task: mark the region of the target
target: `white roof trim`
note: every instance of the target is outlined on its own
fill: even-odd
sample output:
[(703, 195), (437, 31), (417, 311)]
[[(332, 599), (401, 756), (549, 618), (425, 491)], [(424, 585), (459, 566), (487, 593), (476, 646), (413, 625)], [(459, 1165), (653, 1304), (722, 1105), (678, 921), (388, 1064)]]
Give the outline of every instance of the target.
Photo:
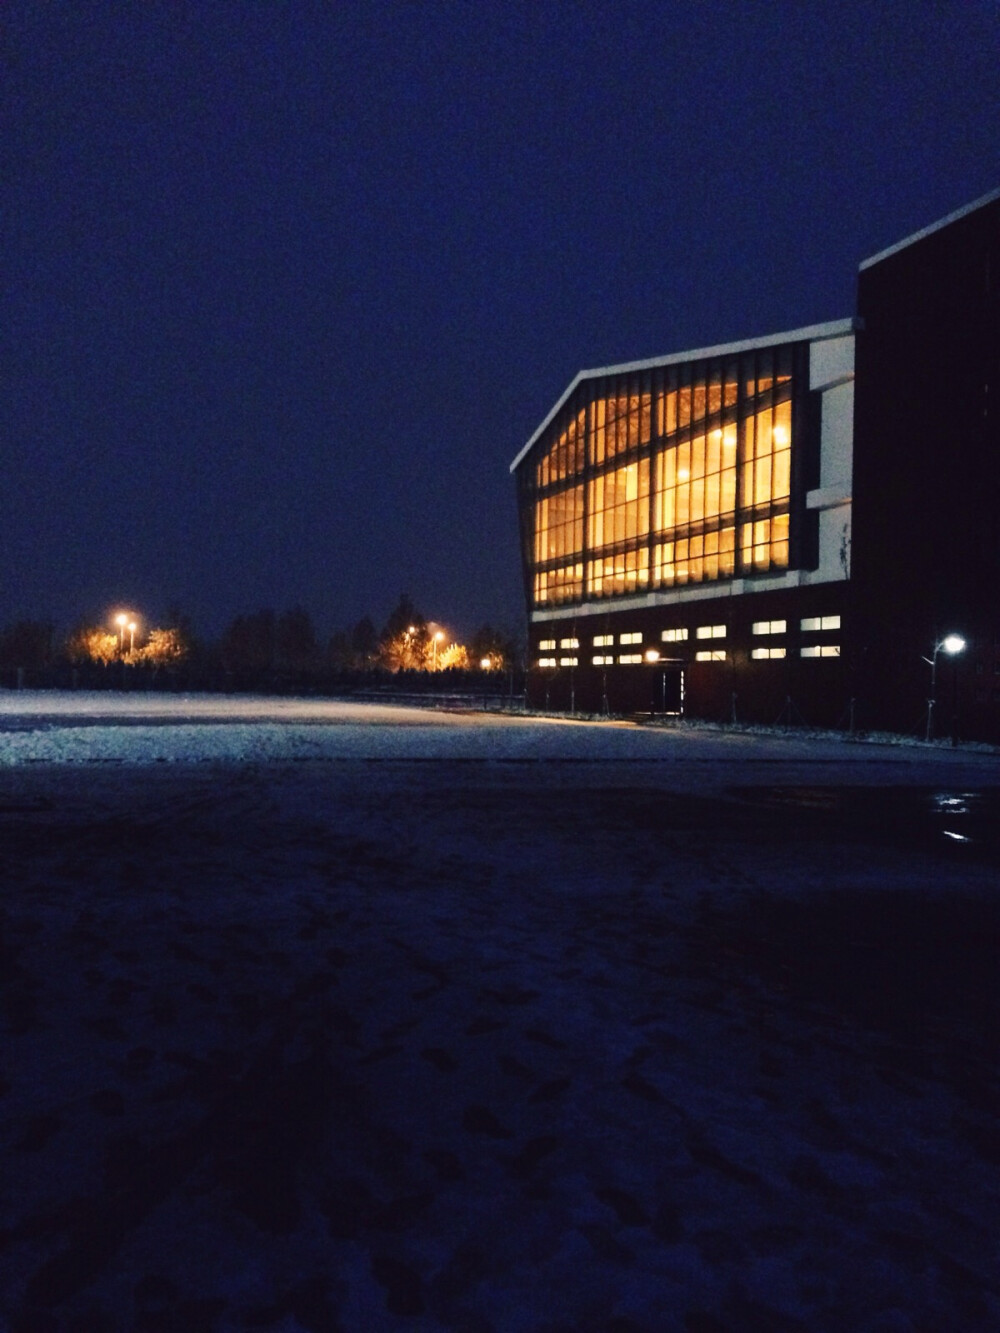
[(802, 341), (818, 341), (851, 333), (861, 326), (854, 317), (810, 326), (782, 333), (680, 352), (638, 361), (579, 371), (575, 377), (510, 465), (509, 470), (512, 474), (580, 383), (588, 379), (719, 357), (770, 346)]
[(859, 271), (864, 270), (960, 219), (1000, 198), (1000, 187), (955, 211), (863, 261), (859, 264)]

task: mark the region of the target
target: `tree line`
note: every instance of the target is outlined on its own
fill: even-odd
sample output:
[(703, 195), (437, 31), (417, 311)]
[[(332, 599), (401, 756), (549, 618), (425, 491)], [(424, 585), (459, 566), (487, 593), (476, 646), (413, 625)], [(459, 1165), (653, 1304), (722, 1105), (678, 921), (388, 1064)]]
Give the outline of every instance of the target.
[(380, 630), (368, 615), (323, 639), (307, 610), (298, 606), (276, 613), (271, 607), (236, 616), (214, 642), (198, 637), (189, 618), (172, 608), (162, 626), (146, 627), (124, 614), (104, 625), (81, 623), (62, 636), (51, 621), (22, 619), (0, 630), (0, 685), (47, 684), (95, 687), (127, 680), (135, 684), (168, 684), (177, 688), (288, 689), (325, 689), (356, 685), (377, 678), (389, 684), (444, 687), (482, 681), (484, 674), (500, 686), (500, 677), (519, 670), (521, 653), (514, 636), (484, 623), (465, 645), (419, 611), (408, 594), (402, 594)]

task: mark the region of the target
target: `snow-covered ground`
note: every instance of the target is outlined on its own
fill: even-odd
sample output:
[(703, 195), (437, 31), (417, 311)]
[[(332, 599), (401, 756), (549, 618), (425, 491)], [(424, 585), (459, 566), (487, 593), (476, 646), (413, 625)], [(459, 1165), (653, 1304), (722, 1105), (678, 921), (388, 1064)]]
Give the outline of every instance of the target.
[[(743, 756), (755, 762), (835, 762), (841, 765), (903, 764), (912, 776), (915, 763), (930, 763), (928, 781), (937, 781), (943, 765), (961, 768), (978, 752), (892, 741), (860, 750), (836, 734), (754, 731), (672, 724), (661, 719), (645, 727), (622, 721), (482, 712), (319, 699), (137, 693), (0, 690), (0, 766), (36, 763), (128, 764), (327, 760), (420, 760), (571, 761), (723, 761)], [(977, 774), (997, 771), (996, 760), (987, 756)]]
[(957, 750), (291, 700), (0, 693), (0, 1330), (23, 1333), (86, 1329), (466, 1330), (968, 1330), (1000, 1328), (1000, 1080), (998, 1070), (997, 756)]

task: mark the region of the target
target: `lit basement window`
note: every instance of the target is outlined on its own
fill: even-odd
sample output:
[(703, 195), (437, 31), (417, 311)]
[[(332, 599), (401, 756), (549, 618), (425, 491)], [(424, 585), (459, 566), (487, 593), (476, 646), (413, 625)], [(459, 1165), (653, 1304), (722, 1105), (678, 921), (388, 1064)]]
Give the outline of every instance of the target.
[(726, 634), (726, 625), (706, 625), (697, 627), (696, 632), (696, 638), (701, 639), (725, 638)]
[(644, 661), (642, 653), (634, 654), (623, 654), (619, 656), (619, 664), (624, 665), (638, 664)]
[(557, 660), (553, 657), (542, 657), (544, 658), (539, 658), (538, 663), (539, 668), (555, 668), (557, 665)]
[(726, 661), (726, 654), (725, 650), (703, 650), (696, 652), (695, 657), (696, 662), (721, 661)]
[(840, 649), (839, 645), (815, 645), (801, 648), (801, 655), (804, 658), (835, 657), (840, 657)]
[(550, 640), (543, 640), (539, 642), (539, 651), (550, 651), (555, 649), (556, 645), (556, 641), (552, 639)]
[(579, 642), (578, 638), (572, 637), (560, 639), (559, 644), (560, 649), (574, 649), (579, 648)]
[(689, 636), (689, 632), (687, 628), (677, 628), (664, 630), (661, 635), (661, 641), (670, 643), (686, 641)]
[(785, 634), (787, 627), (787, 623), (785, 619), (780, 620), (760, 621), (753, 623), (752, 629), (753, 635)]
[(591, 659), (594, 666), (608, 666), (614, 664), (614, 657), (611, 655), (596, 655)]
[(604, 647), (613, 646), (614, 642), (614, 636), (610, 634), (594, 636), (593, 647)]
[(829, 616), (803, 618), (799, 624), (802, 631), (811, 632), (841, 629), (841, 615), (827, 615)]
[(567, 656), (559, 658), (559, 666), (565, 666), (574, 667), (578, 665), (578, 658), (574, 656), (574, 657)]
[(753, 649), (751, 654), (752, 658), (757, 660), (770, 659), (783, 659), (786, 655), (786, 649), (783, 647), (775, 647), (773, 648), (757, 648)]
[(630, 644), (642, 644), (642, 636), (641, 632), (628, 632), (620, 634), (619, 639), (619, 643), (623, 645)]

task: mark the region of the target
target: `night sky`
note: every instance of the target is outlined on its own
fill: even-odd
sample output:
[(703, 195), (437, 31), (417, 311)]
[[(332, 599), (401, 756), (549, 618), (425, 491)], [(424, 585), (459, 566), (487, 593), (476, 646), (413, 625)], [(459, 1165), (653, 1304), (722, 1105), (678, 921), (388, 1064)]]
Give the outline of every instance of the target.
[(155, 622), (175, 603), (210, 637), (240, 612), (305, 605), (322, 634), (369, 614), (380, 624), (405, 589), (425, 615), (466, 634), (484, 619), (516, 628), (524, 621), (511, 461), (576, 371), (850, 316), (858, 262), (1000, 184), (1000, 7), (995, 0), (881, 0), (870, 3), (505, 3), (9, 4), (4, 7), (2, 178), (4, 276), (0, 625), (22, 616), (53, 618), (63, 629), (123, 603)]

